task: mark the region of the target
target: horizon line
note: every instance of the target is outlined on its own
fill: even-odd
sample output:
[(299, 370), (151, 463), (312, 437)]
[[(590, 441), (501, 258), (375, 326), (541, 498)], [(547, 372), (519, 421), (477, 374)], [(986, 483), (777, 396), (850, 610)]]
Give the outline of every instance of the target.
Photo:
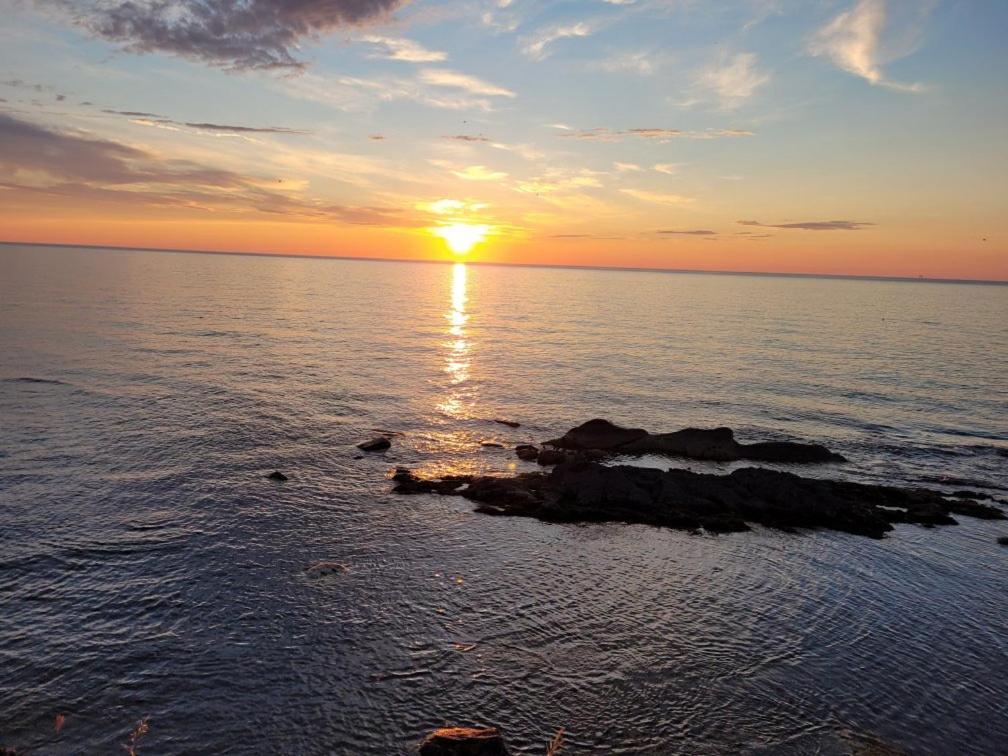
[(1008, 279), (940, 278), (920, 276), (888, 276), (884, 275), (731, 270), (666, 268), (619, 266), (532, 263), (375, 257), (346, 255), (240, 251), (232, 250), (209, 250), (112, 245), (57, 243), (0, 240), (0, 246), (22, 246), (93, 250), (125, 251), (185, 254), (306, 259), (359, 261), (400, 263), (449, 264), (461, 263), (471, 265), (572, 270), (583, 270), (743, 276), (853, 280), (991, 285), (1007, 286)]

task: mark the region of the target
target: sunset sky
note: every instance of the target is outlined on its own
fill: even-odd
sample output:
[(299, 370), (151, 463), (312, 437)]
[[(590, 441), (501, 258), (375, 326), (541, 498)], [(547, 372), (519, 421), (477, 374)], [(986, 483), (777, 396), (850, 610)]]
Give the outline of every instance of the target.
[(904, 1), (676, 0), (221, 0), (0, 0), (0, 240), (395, 258), (452, 259), (521, 263), (1008, 279), (1008, 3), (985, 0)]

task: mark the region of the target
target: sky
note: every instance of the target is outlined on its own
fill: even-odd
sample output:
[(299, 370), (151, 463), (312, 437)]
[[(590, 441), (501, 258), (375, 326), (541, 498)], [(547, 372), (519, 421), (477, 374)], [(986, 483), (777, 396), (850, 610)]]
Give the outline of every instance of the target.
[(411, 0), (0, 0), (0, 239), (9, 241), (408, 259), (456, 259), (508, 263), (989, 279), (1008, 280), (1008, 4), (999, 0)]

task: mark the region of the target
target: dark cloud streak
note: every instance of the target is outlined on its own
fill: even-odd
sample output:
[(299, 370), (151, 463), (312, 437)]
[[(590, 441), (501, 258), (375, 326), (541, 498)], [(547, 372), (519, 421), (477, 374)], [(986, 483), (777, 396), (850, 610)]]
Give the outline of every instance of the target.
[(739, 225), (767, 228), (821, 231), (841, 230), (850, 231), (860, 230), (875, 225), (874, 223), (846, 220), (810, 221), (779, 224), (767, 224), (754, 220), (738, 220)]
[(94, 36), (119, 44), (127, 51), (138, 53), (167, 53), (231, 69), (302, 69), (306, 64), (294, 54), (301, 43), (340, 28), (365, 24), (379, 19), (404, 4), (408, 0), (113, 0), (36, 0), (37, 5), (57, 11)]

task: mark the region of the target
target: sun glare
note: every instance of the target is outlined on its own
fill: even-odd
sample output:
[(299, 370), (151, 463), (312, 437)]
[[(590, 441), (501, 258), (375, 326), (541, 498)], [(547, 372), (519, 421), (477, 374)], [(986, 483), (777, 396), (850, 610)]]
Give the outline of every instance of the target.
[(432, 230), (434, 234), (444, 239), (450, 250), (457, 255), (467, 254), (475, 245), (485, 240), (489, 227), (485, 225), (478, 225), (462, 223), (454, 223), (454, 224), (437, 227)]

